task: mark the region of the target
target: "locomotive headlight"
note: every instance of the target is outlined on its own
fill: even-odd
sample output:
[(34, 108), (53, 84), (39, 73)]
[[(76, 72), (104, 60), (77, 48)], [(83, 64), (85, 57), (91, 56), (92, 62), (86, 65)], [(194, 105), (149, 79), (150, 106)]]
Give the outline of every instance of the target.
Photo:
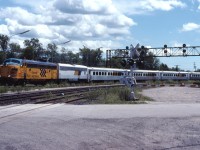
[(8, 75), (8, 77), (11, 77), (11, 75)]

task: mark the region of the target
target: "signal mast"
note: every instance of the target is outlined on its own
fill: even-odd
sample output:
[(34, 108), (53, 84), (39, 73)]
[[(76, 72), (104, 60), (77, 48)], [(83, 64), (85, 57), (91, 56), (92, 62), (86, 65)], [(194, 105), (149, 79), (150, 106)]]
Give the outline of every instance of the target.
[[(130, 54), (129, 59), (128, 57), (127, 61), (130, 66), (130, 74), (126, 76), (125, 76), (119, 81), (123, 84), (124, 84), (130, 88), (131, 92), (130, 96), (130, 100), (135, 100), (139, 99), (135, 97), (134, 88), (137, 84), (136, 80), (133, 75), (134, 75), (133, 73), (136, 68), (136, 62), (140, 57), (140, 55), (137, 49), (139, 48), (139, 44), (138, 43), (135, 47), (135, 49), (131, 44)], [(123, 66), (126, 66), (126, 60), (123, 60), (122, 63)]]

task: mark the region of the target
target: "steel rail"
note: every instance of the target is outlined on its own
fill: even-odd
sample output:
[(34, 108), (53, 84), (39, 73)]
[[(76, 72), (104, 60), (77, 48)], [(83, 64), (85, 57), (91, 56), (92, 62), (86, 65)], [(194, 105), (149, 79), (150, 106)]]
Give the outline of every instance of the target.
[[(125, 86), (121, 84), (115, 84), (113, 85), (105, 85), (89, 86), (71, 87), (73, 88), (66, 87), (68, 88), (58, 88), (45, 90), (37, 91), (22, 92), (18, 93), (2, 94), (0, 96), (0, 105), (20, 104), (35, 103), (35, 104), (40, 103), (50, 103), (63, 102), (60, 100), (63, 100), (66, 104), (67, 100), (66, 99), (70, 100), (69, 101), (74, 98), (78, 100), (79, 97), (83, 97), (85, 96), (83, 95), (92, 90), (96, 90), (102, 88), (109, 88), (114, 87)], [(70, 98), (72, 99), (69, 99)]]

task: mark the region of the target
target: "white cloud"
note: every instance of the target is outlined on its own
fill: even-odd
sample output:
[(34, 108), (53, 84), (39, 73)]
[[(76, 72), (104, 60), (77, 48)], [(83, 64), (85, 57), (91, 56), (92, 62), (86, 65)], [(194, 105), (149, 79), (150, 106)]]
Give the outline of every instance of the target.
[[(19, 1), (14, 1), (19, 5), (16, 7), (9, 7), (1, 8), (0, 20), (3, 20), (4, 24), (0, 25), (0, 31), (2, 30), (4, 34), (11, 35), (21, 32), (25, 30), (31, 30), (30, 32), (20, 36), (15, 36), (10, 40), (18, 42), (25, 39), (29, 38), (39, 38), (44, 45), (48, 44), (48, 42), (61, 43), (68, 40), (77, 41), (77, 42), (71, 42), (70, 46), (78, 48), (78, 40), (80, 44), (83, 40), (94, 47), (113, 46), (108, 43), (118, 42), (115, 40), (130, 35), (130, 28), (136, 24), (133, 20), (119, 11), (112, 2), (112, 0), (55, 0), (51, 1), (43, 0), (44, 1), (37, 0), (33, 2), (31, 1), (21, 0)], [(113, 41), (109, 42), (111, 38)], [(100, 42), (103, 45), (99, 45)]]
[(112, 5), (112, 0), (78, 0), (56, 0), (53, 6), (62, 12), (73, 14), (96, 14), (101, 15), (108, 14), (112, 14), (117, 12), (117, 10), (113, 4)]
[(133, 19), (129, 17), (126, 13), (132, 14), (139, 13), (147, 12), (151, 11), (158, 10), (168, 11), (177, 7), (183, 7), (186, 5), (179, 0), (125, 0), (127, 1), (121, 0), (51, 0), (53, 1), (45, 0), (36, 0), (32, 1), (22, 0), (12, 0), (18, 7), (6, 7), (2, 9), (1, 8), (0, 21), (4, 23), (0, 25), (0, 29), (1, 33), (4, 33), (9, 35), (21, 32), (22, 31), (30, 29), (31, 31), (23, 35), (19, 36), (15, 36), (16, 41), (23, 40), (28, 37), (29, 38), (38, 38), (46, 44), (49, 42), (61, 43), (70, 39), (71, 40), (76, 42), (70, 42), (70, 47), (77, 47), (82, 45), (76, 44), (85, 41), (90, 48), (89, 44), (94, 47), (106, 47), (110, 46), (113, 47), (117, 45), (119, 46), (119, 41), (121, 40), (135, 38), (130, 36), (131, 28), (137, 24)]
[(120, 11), (129, 14), (134, 14), (132, 15), (139, 14), (144, 14), (148, 13), (152, 11), (160, 10), (165, 11), (169, 11), (173, 9), (178, 7), (181, 8), (186, 7), (186, 4), (179, 0), (139, 0), (141, 1), (135, 0), (125, 0), (127, 1), (121, 0), (113, 0), (114, 2), (114, 3)]
[(34, 25), (39, 24), (48, 23), (52, 22), (52, 17), (50, 16), (44, 16), (37, 14), (31, 13), (24, 9), (19, 7), (8, 7), (4, 9), (2, 9), (0, 10), (1, 12), (0, 17), (2, 18), (6, 18), (4, 19), (8, 18), (10, 20), (15, 20), (19, 23), (23, 25)]
[(3, 25), (5, 24), (1, 25), (0, 26), (0, 33), (3, 34), (4, 34), (8, 35), (9, 33), (9, 29), (8, 31), (7, 25)]
[(186, 31), (184, 32), (188, 31), (191, 31), (196, 30), (200, 28), (200, 25), (195, 23), (189, 22), (191, 23), (183, 24), (182, 30), (180, 31)]

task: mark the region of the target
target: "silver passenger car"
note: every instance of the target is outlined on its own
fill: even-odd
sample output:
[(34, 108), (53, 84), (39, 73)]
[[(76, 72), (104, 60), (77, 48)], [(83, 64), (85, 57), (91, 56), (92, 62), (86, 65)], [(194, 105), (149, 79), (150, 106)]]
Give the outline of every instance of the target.
[(87, 81), (88, 75), (87, 70), (87, 66), (80, 65), (76, 65), (66, 64), (58, 63), (58, 78), (60, 81), (65, 80), (70, 82), (75, 81)]

